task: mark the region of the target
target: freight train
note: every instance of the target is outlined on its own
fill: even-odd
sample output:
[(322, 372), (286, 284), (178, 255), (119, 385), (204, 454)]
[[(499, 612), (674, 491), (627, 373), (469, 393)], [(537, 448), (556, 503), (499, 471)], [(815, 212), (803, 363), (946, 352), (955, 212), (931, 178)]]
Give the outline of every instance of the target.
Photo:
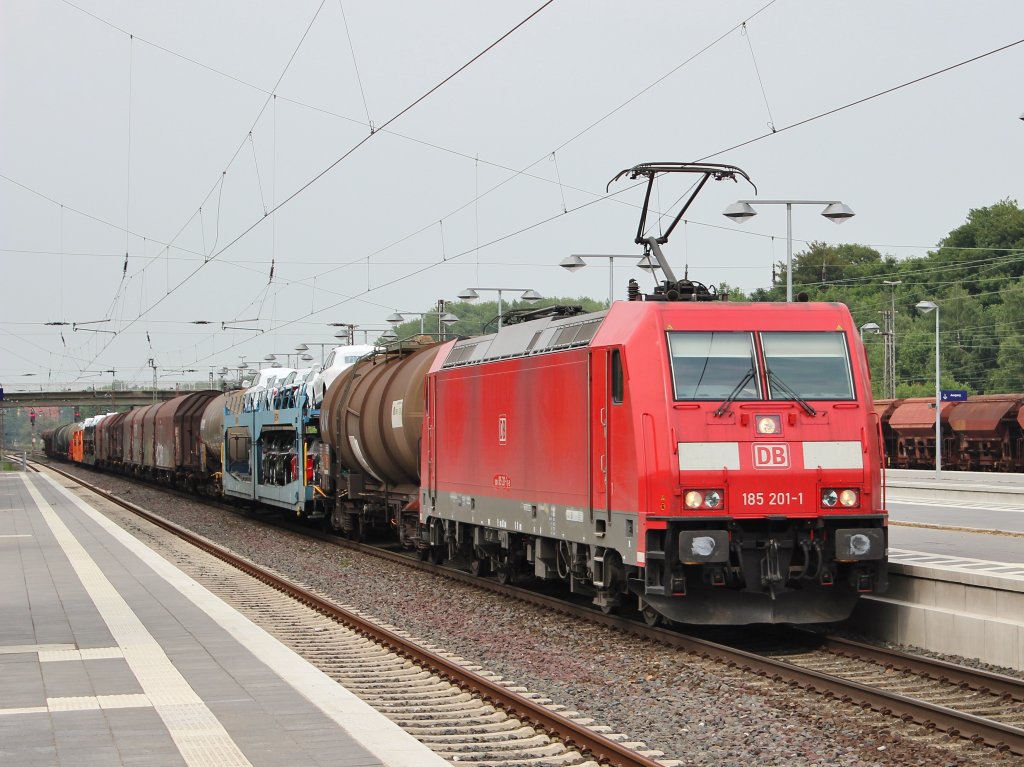
[[(637, 607), (646, 620), (719, 625), (828, 622), (847, 618), (860, 594), (885, 591), (887, 539), (881, 423), (872, 401), (868, 367), (858, 332), (845, 305), (829, 303), (739, 304), (697, 282), (675, 278), (659, 249), (666, 238), (642, 238), (643, 218), (637, 238), (659, 262), (667, 278), (646, 294), (630, 279), (629, 298), (593, 314), (559, 306), (511, 317), (493, 334), (442, 342), (423, 336), (376, 348), (331, 381), (318, 407), (303, 386), (281, 386), (262, 398), (202, 391), (87, 425), (69, 425), (44, 436), (48, 453), (280, 508), (357, 537), (382, 529), (425, 559), (459, 561), (476, 574), (562, 582), (605, 612)], [(745, 173), (729, 166), (684, 166), (717, 178)], [(652, 180), (666, 165), (632, 168)]]
[[(973, 395), (969, 400), (940, 402), (940, 428), (942, 469), (969, 471), (1024, 472), (1024, 394)], [(901, 469), (933, 469), (935, 465), (935, 398), (910, 398), (877, 400), (874, 404), (876, 414), (882, 424), (888, 466)]]

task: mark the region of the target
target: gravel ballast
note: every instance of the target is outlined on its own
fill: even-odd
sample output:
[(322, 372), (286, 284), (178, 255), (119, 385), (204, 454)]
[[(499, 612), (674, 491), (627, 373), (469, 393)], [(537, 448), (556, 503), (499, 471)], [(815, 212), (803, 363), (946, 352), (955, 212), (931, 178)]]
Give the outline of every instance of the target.
[(442, 647), (572, 709), (687, 764), (738, 767), (777, 765), (1007, 765), (1020, 763), (1018, 757), (947, 736), (760, 677), (554, 613), (495, 594), (275, 528), (112, 475), (74, 468), (74, 474), (333, 598)]

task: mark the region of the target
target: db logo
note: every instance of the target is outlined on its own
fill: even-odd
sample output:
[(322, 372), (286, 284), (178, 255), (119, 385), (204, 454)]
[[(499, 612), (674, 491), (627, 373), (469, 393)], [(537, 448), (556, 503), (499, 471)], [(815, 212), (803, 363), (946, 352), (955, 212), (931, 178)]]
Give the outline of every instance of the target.
[(790, 466), (788, 444), (755, 444), (753, 447), (753, 463), (755, 468), (787, 468)]

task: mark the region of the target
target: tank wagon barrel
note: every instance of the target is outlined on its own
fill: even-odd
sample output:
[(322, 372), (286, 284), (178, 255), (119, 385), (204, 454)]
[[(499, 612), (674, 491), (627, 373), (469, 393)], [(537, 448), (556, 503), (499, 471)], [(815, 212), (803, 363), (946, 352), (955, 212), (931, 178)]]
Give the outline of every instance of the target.
[(401, 539), (411, 546), (415, 539), (416, 512), (402, 516), (402, 509), (416, 499), (419, 479), (419, 445), (424, 414), (424, 379), (441, 346), (433, 342), (418, 343), (414, 340), (367, 355), (339, 375), (328, 388), (322, 404), (320, 425), (324, 446), (320, 464), (321, 484), (332, 489), (337, 497), (332, 519), (335, 527), (353, 535), (371, 527), (398, 525)]

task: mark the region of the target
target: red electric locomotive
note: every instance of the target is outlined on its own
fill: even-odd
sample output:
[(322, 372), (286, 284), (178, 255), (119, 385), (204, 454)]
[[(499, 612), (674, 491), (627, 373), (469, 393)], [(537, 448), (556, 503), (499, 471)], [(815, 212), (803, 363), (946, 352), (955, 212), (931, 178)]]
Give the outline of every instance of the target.
[(865, 359), (848, 309), (838, 304), (758, 304), (636, 301), (615, 303), (610, 311), (564, 319), (542, 319), (510, 326), (493, 335), (456, 342), (439, 353), (427, 378), (427, 406), (421, 454), (421, 520), (430, 532), (430, 543), (448, 555), (469, 554), (476, 570), (493, 568), (502, 579), (525, 571), (543, 579), (563, 579), (610, 610), (634, 594), (652, 621), (659, 615), (687, 623), (815, 622), (845, 619), (859, 594), (885, 587), (886, 523), (882, 491), (882, 454)]
[(521, 573), (565, 582), (606, 611), (635, 601), (648, 619), (710, 624), (835, 621), (848, 617), (859, 594), (885, 590), (887, 538), (882, 447), (865, 355), (849, 311), (841, 304), (729, 304), (699, 283), (675, 280), (654, 240), (644, 240), (669, 277), (652, 295), (643, 295), (631, 280), (630, 301), (614, 303), (608, 311), (566, 318), (546, 317), (505, 327), (495, 334), (442, 346), (428, 374), (421, 451), (419, 508), (427, 550), (433, 557), (468, 557), (477, 573), (492, 568), (503, 581)]

